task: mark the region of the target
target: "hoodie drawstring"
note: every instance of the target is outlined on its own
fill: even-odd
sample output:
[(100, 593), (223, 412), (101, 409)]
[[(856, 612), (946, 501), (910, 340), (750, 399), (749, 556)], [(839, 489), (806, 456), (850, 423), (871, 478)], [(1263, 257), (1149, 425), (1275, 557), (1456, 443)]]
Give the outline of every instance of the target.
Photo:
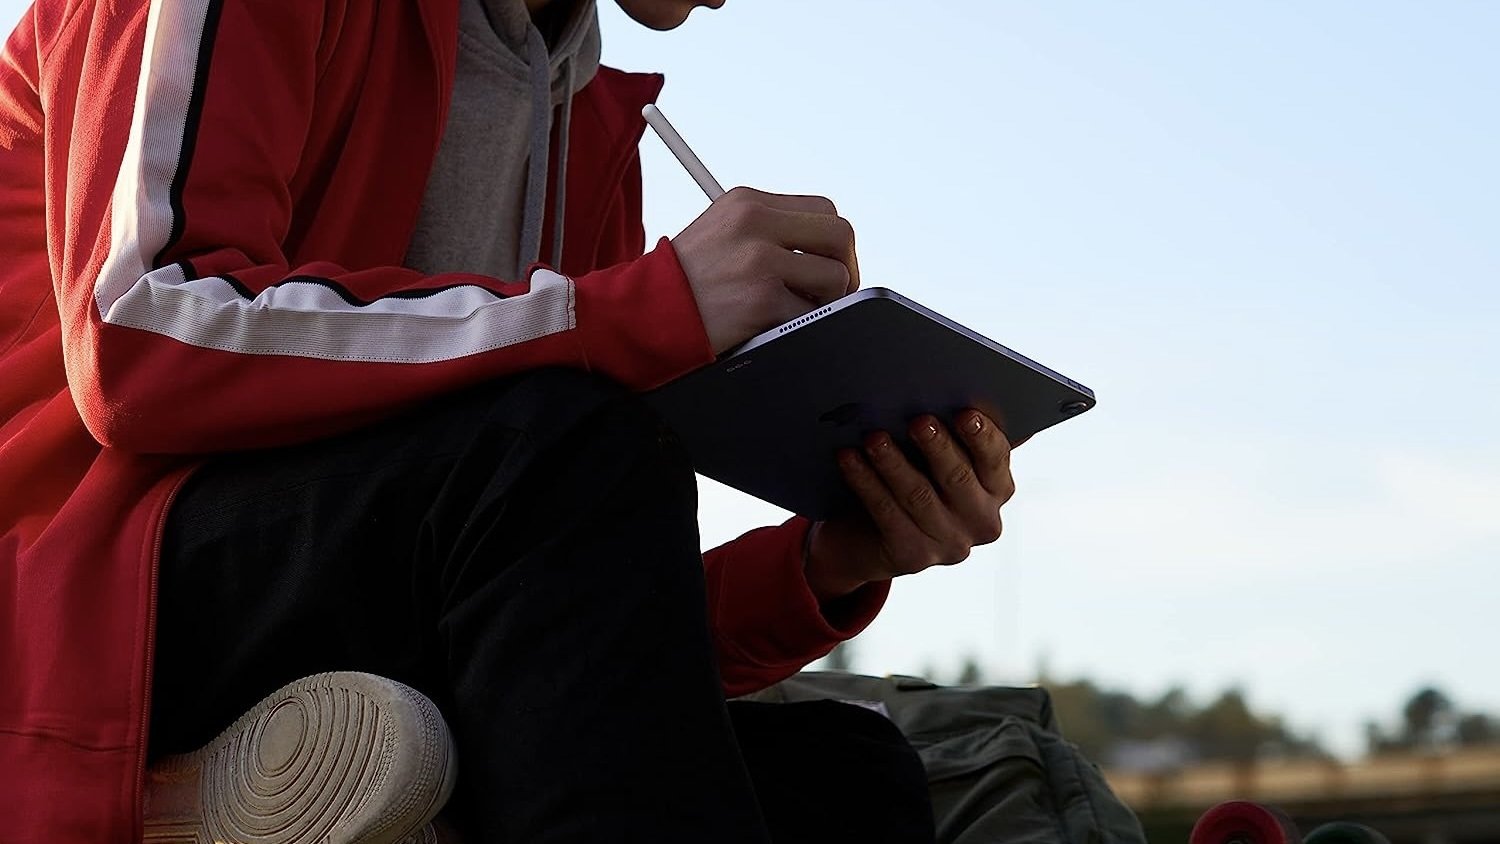
[(529, 158), (522, 229), (519, 244), (516, 277), (521, 278), (529, 266), (539, 258), (543, 224), (550, 139), (551, 92), (548, 49), (540, 31), (533, 25), (527, 28), (527, 60), (531, 80)]
[[(552, 125), (550, 57), (544, 38), (536, 26), (532, 25), (527, 30), (527, 58), (531, 80), (529, 157), (522, 228), (519, 244), (516, 277), (521, 278), (531, 264), (539, 261), (548, 189), (547, 179)], [(564, 215), (566, 208), (566, 182), (574, 77), (574, 62), (569, 58), (563, 63), (564, 97), (558, 122), (559, 145), (555, 184), (550, 187), (555, 196), (553, 211), (554, 231), (551, 267), (560, 269), (563, 246)]]
[(559, 136), (556, 175), (553, 191), (555, 195), (553, 214), (554, 232), (551, 266), (560, 272), (563, 253), (563, 237), (566, 201), (567, 164), (569, 160), (569, 143), (571, 124), (572, 101), (575, 79), (575, 62), (570, 57), (563, 65), (564, 91), (569, 92), (560, 106), (561, 112), (558, 124)]

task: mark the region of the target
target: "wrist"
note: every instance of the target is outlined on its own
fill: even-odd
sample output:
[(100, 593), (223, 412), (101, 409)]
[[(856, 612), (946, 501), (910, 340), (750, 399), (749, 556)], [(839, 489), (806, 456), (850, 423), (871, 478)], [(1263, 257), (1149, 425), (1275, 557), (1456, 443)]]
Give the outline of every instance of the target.
[(846, 596), (856, 591), (871, 580), (852, 570), (849, 550), (840, 542), (838, 528), (822, 521), (811, 523), (804, 547), (804, 573), (809, 587), (820, 603), (826, 603)]

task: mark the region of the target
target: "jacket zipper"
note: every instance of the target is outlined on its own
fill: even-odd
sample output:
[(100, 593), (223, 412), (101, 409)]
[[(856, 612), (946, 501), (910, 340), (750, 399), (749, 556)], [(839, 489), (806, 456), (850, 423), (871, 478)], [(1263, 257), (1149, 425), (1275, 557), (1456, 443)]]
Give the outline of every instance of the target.
[(140, 742), (138, 754), (134, 799), (135, 829), (140, 830), (144, 825), (146, 768), (148, 735), (152, 700), (152, 685), (154, 669), (158, 591), (158, 578), (166, 523), (173, 504), (179, 492), (197, 467), (184, 473), (176, 482), (166, 497), (155, 529), (149, 579), (142, 704), (140, 723)]

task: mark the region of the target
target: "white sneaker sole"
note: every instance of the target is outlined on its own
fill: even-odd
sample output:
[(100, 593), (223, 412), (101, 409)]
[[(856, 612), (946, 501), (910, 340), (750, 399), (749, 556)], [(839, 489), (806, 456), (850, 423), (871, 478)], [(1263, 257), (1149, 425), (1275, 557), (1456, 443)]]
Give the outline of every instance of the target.
[(450, 796), (456, 775), (455, 754), (447, 727), (431, 700), (403, 684), (374, 675), (334, 671), (298, 680), (267, 697), (206, 746), (190, 754), (165, 758), (148, 769), (144, 842), (155, 844), (409, 844), (431, 840), (430, 822)]

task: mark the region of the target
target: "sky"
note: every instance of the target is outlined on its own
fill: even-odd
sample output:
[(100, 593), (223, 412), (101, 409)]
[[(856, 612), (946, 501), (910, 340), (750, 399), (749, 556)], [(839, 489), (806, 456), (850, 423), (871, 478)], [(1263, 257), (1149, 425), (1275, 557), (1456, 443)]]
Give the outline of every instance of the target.
[[(864, 285), (890, 287), (1094, 388), (1099, 407), (1028, 442), (1013, 458), (1019, 493), (1005, 509), (1006, 534), (961, 565), (898, 580), (883, 614), (854, 644), (857, 671), (951, 676), (969, 655), (1000, 681), (1082, 677), (1149, 696), (1179, 683), (1201, 699), (1237, 683), (1256, 707), (1276, 712), (1344, 754), (1358, 751), (1365, 718), (1389, 718), (1420, 684), (1438, 684), (1463, 706), (1500, 713), (1500, 620), (1500, 343), (1493, 330), (1500, 312), (1500, 5), (1485, 0), (1072, 3), (1006, 0), (731, 0), (669, 33), (648, 32), (601, 0), (606, 63), (668, 75), (660, 105), (723, 184), (831, 196), (857, 232)], [(642, 142), (648, 237), (676, 234), (704, 209), (704, 196), (658, 142)], [(706, 547), (787, 514), (705, 480), (700, 513)], [(25, 4), (0, 0), (7, 30)]]
[[(1148, 696), (1180, 683), (1201, 699), (1231, 684), (1344, 754), (1360, 750), (1365, 718), (1390, 718), (1420, 684), (1437, 683), (1463, 705), (1500, 713), (1500, 620), (1500, 339), (1500, 52), (1500, 4), (1481, 2), (1076, 2), (824, 0), (731, 0), (668, 34), (645, 31), (603, 2), (606, 62), (667, 75), (661, 106), (723, 184), (831, 196), (857, 231), (863, 283), (892, 288), (1094, 388), (1099, 407), (1028, 442), (1013, 458), (1019, 493), (1005, 509), (1006, 535), (959, 566), (898, 580), (883, 614), (855, 643), (856, 670), (951, 675), (970, 654), (1000, 681), (1082, 676)], [(650, 135), (643, 143), (648, 236), (673, 235), (703, 210), (702, 193)], [(700, 504), (704, 543), (711, 546), (785, 514), (707, 481)]]

